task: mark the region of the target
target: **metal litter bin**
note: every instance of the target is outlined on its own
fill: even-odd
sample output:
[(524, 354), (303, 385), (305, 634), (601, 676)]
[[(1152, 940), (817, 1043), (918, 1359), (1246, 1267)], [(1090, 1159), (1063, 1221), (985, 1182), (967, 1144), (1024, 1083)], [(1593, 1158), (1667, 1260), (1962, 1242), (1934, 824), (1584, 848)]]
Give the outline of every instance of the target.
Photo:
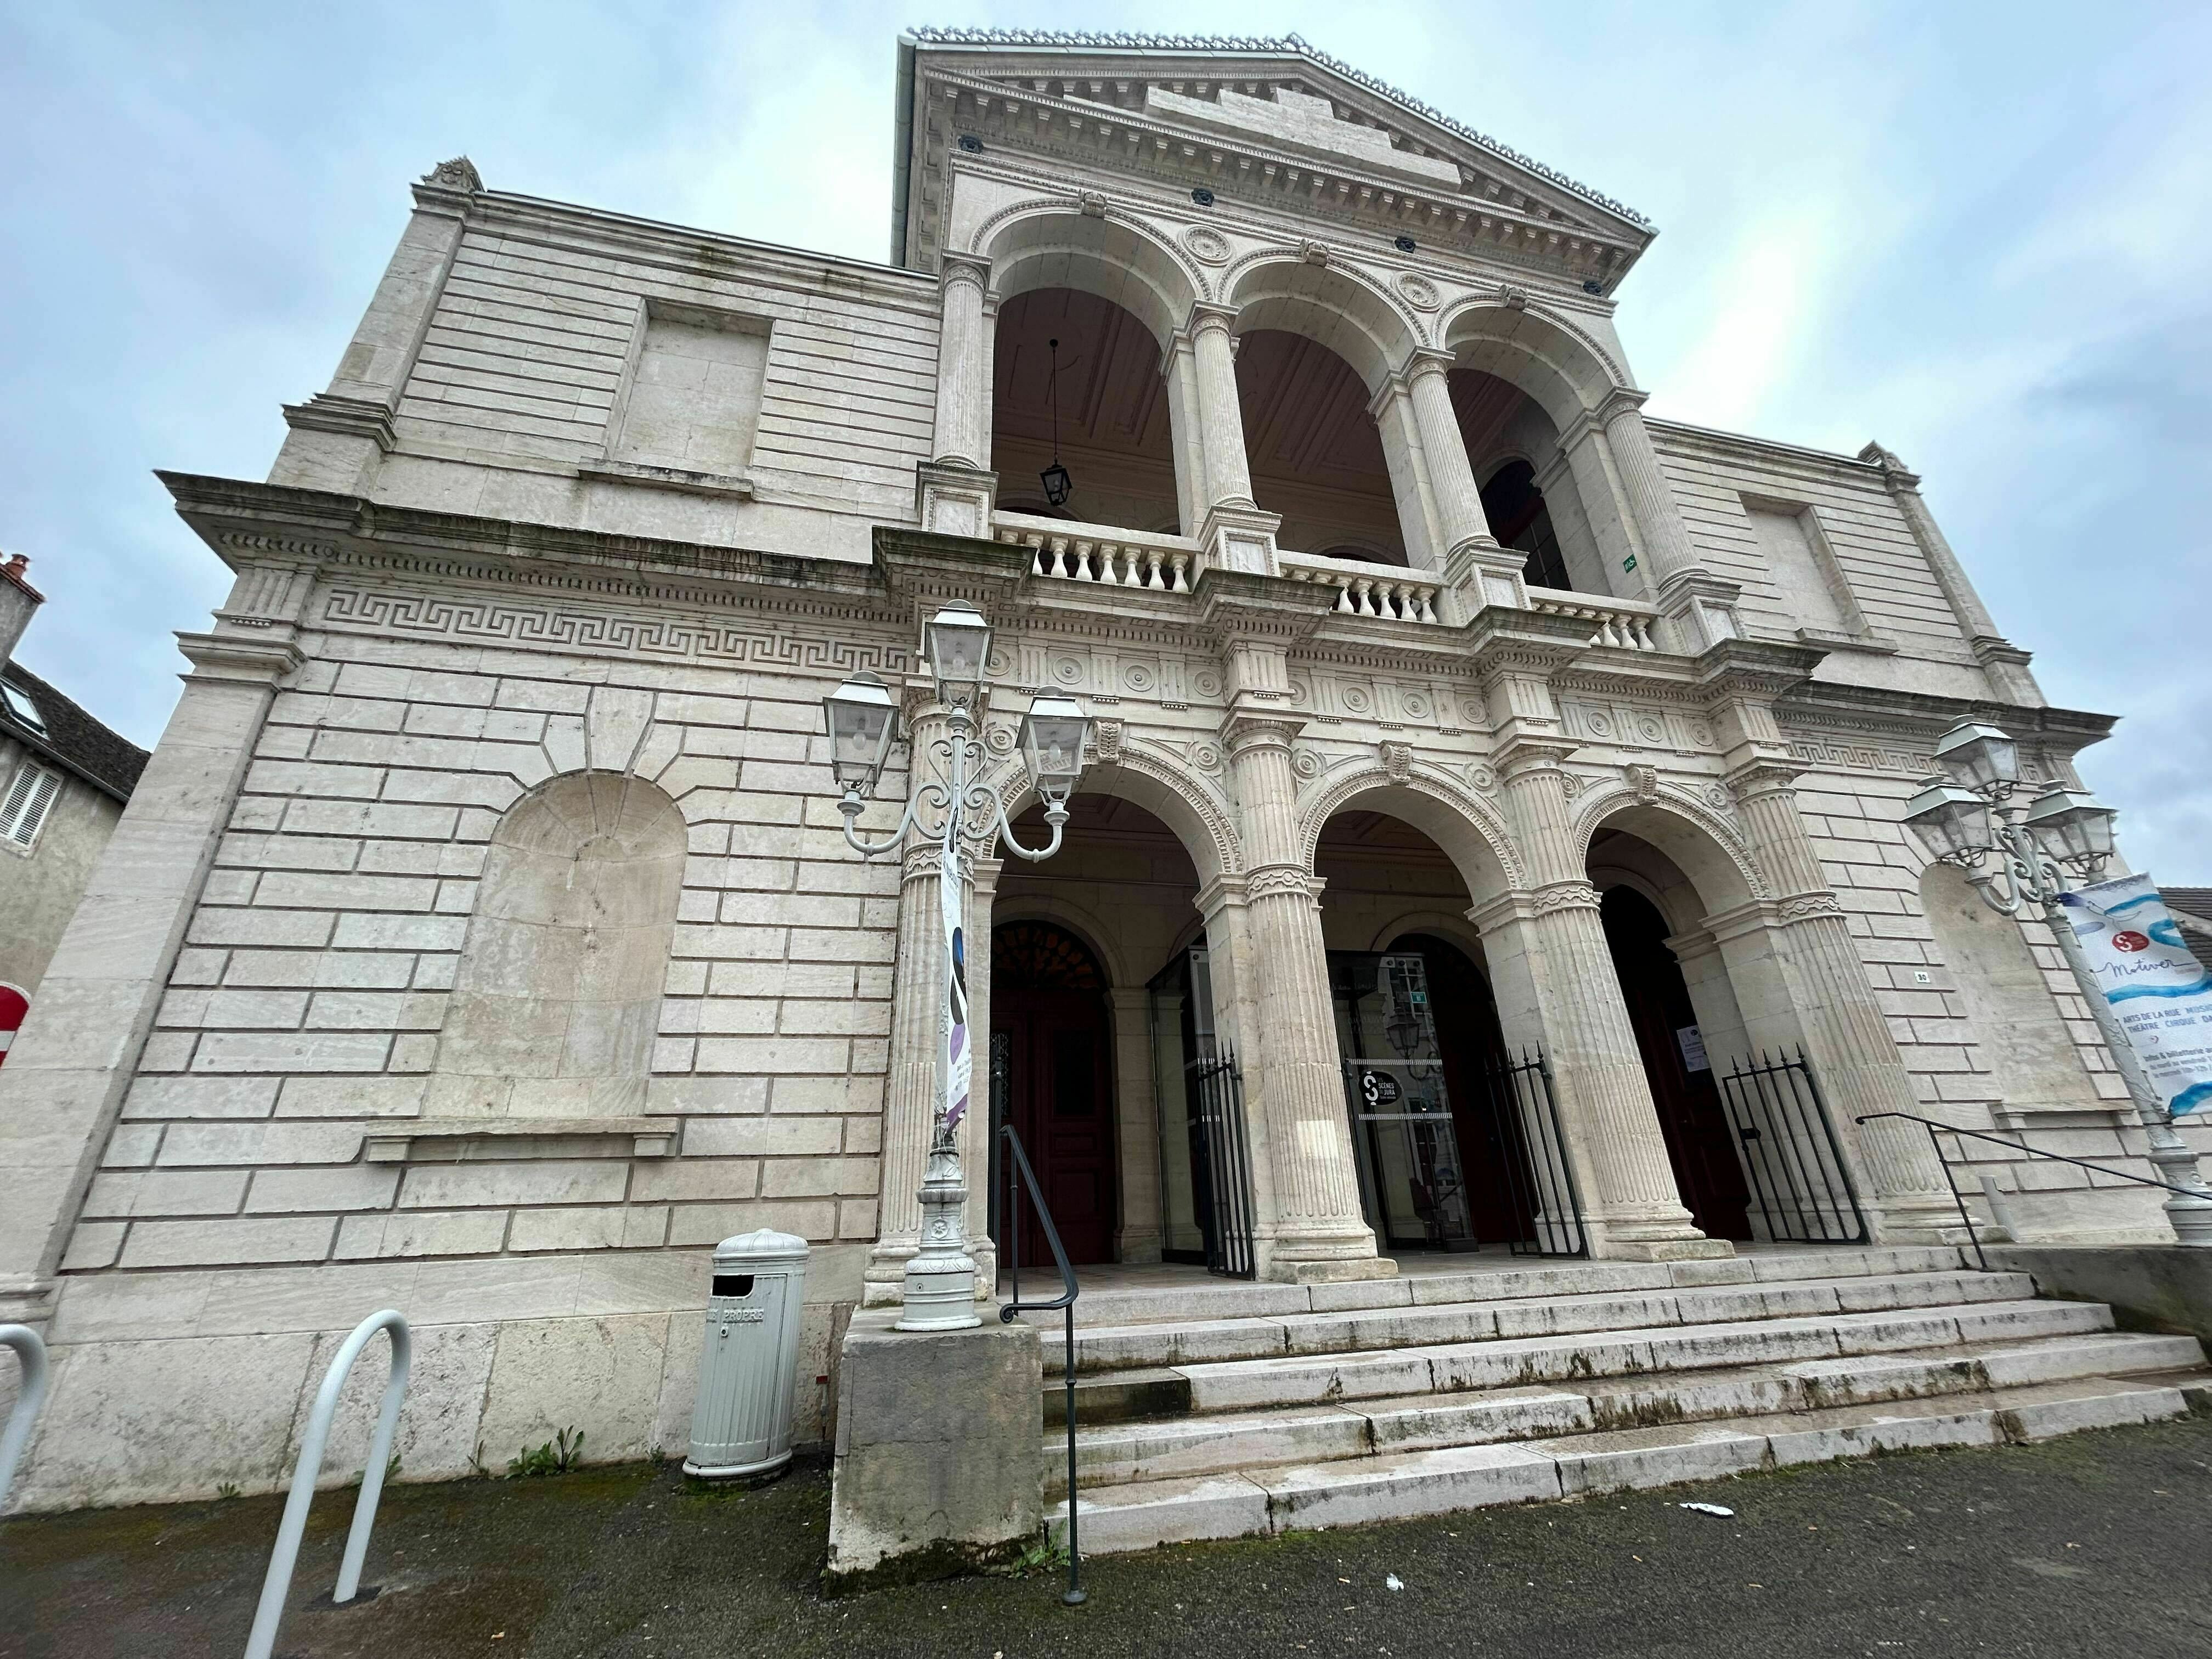
[(791, 1458), (792, 1420), (808, 1245), (799, 1237), (765, 1229), (725, 1240), (716, 1248), (686, 1474), (711, 1479), (761, 1476), (780, 1470)]

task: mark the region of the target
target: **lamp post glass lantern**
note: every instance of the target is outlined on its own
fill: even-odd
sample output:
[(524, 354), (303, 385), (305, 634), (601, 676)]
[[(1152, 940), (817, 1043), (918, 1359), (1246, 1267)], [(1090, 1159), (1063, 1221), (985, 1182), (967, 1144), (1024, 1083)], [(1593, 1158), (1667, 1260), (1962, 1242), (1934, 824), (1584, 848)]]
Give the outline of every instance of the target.
[(2113, 812), (2086, 793), (2052, 784), (2024, 809), (2009, 804), (2019, 779), (2017, 744), (2006, 731), (1987, 723), (1962, 720), (1941, 738), (1934, 753), (1949, 777), (1931, 777), (1907, 803), (1904, 818), (1937, 860), (1959, 866), (1990, 909), (2016, 919), (2029, 906), (2038, 906), (2115, 1061), (2146, 1130), (2149, 1157), (2172, 1192), (2164, 1206), (2177, 1237), (2183, 1243), (2212, 1245), (2212, 1193), (2198, 1175), (2197, 1158), (2175, 1129), (2162, 1097), (2150, 1085), (2130, 1040), (2115, 1016), (2078, 939), (2063, 899), (2069, 888), (2060, 866), (2093, 883), (2114, 853)]
[(945, 735), (913, 744), (908, 795), (897, 825), (886, 838), (871, 843), (858, 834), (857, 822), (880, 780), (898, 725), (890, 690), (873, 674), (856, 675), (823, 701), (848, 844), (871, 860), (903, 848), (911, 832), (939, 845), (945, 984), (940, 1000), (932, 1132), (920, 1198), (921, 1224), (915, 1253), (905, 1266), (899, 1329), (955, 1329), (977, 1325), (977, 1265), (968, 1250), (963, 1216), (967, 1195), (956, 1133), (972, 1067), (972, 1038), (965, 1029), (964, 949), (969, 822), (983, 825), (985, 847), (1000, 845), (1027, 861), (1042, 861), (1060, 849), (1069, 799), (1080, 778), (1091, 723), (1081, 705), (1062, 696), (1037, 697), (1022, 720), (1018, 743), (1029, 781), (1045, 803), (1049, 839), (1035, 849), (1018, 841), (1000, 797), (981, 776), (987, 758), (977, 732), (977, 715), (987, 696), (991, 625), (972, 605), (955, 601), (936, 612), (923, 627), (923, 654), (930, 667)]

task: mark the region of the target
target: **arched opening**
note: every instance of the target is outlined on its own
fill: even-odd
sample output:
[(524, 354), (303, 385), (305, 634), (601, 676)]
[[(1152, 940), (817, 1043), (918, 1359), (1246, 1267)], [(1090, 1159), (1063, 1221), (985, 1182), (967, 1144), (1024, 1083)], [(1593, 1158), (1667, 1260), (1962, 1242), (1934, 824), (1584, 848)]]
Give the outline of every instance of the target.
[(1312, 338), (1278, 328), (1252, 328), (1239, 335), (1236, 374), (1254, 497), (1260, 507), (1283, 515), (1278, 541), (1285, 549), (1399, 566), (1408, 564), (1407, 551), (1389, 459), (1361, 376), (1342, 356)]
[[(1087, 787), (1073, 797), (1060, 852), (1039, 864), (1006, 858), (993, 898), (988, 1018), (994, 1119), (1016, 1125), (1073, 1261), (1156, 1262), (1167, 1249), (1202, 1255), (1204, 1223), (1194, 1181), (1181, 1059), (1163, 1039), (1158, 985), (1197, 959), (1203, 981), (1206, 944), (1194, 906), (1198, 873), (1183, 841), (1161, 818), (1133, 799)], [(1042, 846), (1050, 834), (1035, 805), (1015, 818), (1015, 834), (1024, 845)], [(1192, 1021), (1211, 1032), (1211, 1006), (1166, 1008), (1178, 1033)], [(1086, 784), (1116, 776), (1118, 769), (1095, 769)], [(1042, 1237), (1024, 1242), (1024, 1261), (1046, 1261), (1030, 1249)]]
[[(1492, 532), (1502, 544), (1527, 553), (1526, 580), (1534, 586), (1564, 591), (1607, 592), (1602, 556), (1552, 418), (1540, 404), (1509, 380), (1480, 370), (1456, 366), (1448, 377), (1453, 406)], [(1555, 504), (1547, 489), (1562, 497)]]
[(1322, 921), (1346, 1101), (1366, 1215), (1382, 1249), (1460, 1252), (1501, 1243), (1518, 1248), (1537, 1238), (1548, 1171), (1559, 1160), (1548, 1143), (1540, 1173), (1530, 1154), (1529, 1122), (1510, 1074), (1498, 1009), (1480, 940), (1464, 918), (1472, 900), (1460, 863), (1424, 830), (1362, 798), (1329, 817), (1316, 842), (1315, 872), (1323, 878)]
[(1681, 1200), (1700, 1230), (1711, 1237), (1747, 1240), (1752, 1237), (1750, 1192), (1704, 1039), (1703, 1027), (1680, 960), (1668, 943), (1673, 932), (1656, 904), (1635, 888), (1622, 883), (1602, 891), (1602, 922)]
[(436, 1056), (431, 1111), (447, 1117), (635, 1115), (642, 1110), (688, 848), (686, 824), (674, 801), (651, 782), (613, 772), (563, 774), (539, 786), (511, 805), (493, 832)]
[[(1180, 532), (1176, 451), (1158, 341), (1144, 322), (1116, 302), (1081, 289), (1048, 287), (1027, 289), (1000, 303), (993, 359), (992, 465), (1000, 479), (998, 506), (1006, 511), (1169, 534)], [(1043, 475), (1056, 459), (1068, 476), (1069, 489), (1064, 502), (1049, 501)]]

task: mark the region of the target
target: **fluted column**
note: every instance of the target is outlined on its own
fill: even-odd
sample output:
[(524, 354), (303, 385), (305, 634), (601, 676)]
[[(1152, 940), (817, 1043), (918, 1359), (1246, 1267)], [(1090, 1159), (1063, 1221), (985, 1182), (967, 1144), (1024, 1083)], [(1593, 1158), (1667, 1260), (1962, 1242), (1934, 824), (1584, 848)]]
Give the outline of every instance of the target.
[(987, 471), (990, 462), (990, 386), (988, 378), (992, 344), (984, 303), (989, 275), (989, 262), (972, 256), (946, 253), (940, 276), (941, 321), (932, 459)]
[(1801, 768), (1763, 757), (1740, 765), (1727, 775), (1753, 857), (1775, 896), (1768, 936), (1837, 1134), (1847, 1147), (1855, 1146), (1860, 1194), (1879, 1237), (1888, 1242), (1934, 1241), (1956, 1218), (1949, 1186), (1921, 1126), (1893, 1119), (1858, 1125), (1863, 1113), (1921, 1110), (1911, 1081), (1836, 896), (1828, 887), (1797, 804), (1794, 784)]
[(1583, 1164), (1583, 1195), (1599, 1253), (1644, 1259), (1670, 1259), (1732, 1254), (1728, 1242), (1705, 1239), (1681, 1203), (1641, 1056), (1602, 927), (1600, 900), (1577, 855), (1560, 757), (1576, 746), (1563, 739), (1522, 737), (1493, 755), (1522, 847), (1529, 889), (1524, 910), (1544, 1025), (1543, 1035), (1571, 1142)]
[[(940, 841), (915, 835), (904, 847), (894, 972), (891, 1032), (883, 1125), (878, 1236), (864, 1272), (864, 1302), (870, 1306), (897, 1305), (902, 1298), (905, 1265), (918, 1248), (921, 1215), (918, 1197), (934, 1127), (940, 1015), (944, 1000)], [(908, 792), (917, 791), (933, 776), (930, 757), (949, 731), (948, 712), (921, 680), (909, 684), (903, 705), (910, 732)], [(979, 1185), (970, 1172), (970, 1193)]]
[(1220, 507), (1251, 508), (1255, 506), (1236, 378), (1232, 327), (1237, 313), (1233, 307), (1200, 302), (1193, 307), (1187, 327), (1192, 345), (1194, 390), (1200, 429), (1205, 471), (1202, 507), (1207, 511)]
[(1259, 1217), (1262, 1270), (1269, 1278), (1292, 1282), (1376, 1278), (1395, 1275), (1395, 1263), (1377, 1257), (1373, 1233), (1363, 1218), (1339, 1057), (1315, 882), (1299, 854), (1291, 743), (1299, 721), (1242, 714), (1231, 715), (1224, 732), (1247, 860), (1243, 874), (1244, 927), (1252, 963), (1253, 1041), (1243, 1056), (1252, 1117), (1264, 1121), (1267, 1206)]

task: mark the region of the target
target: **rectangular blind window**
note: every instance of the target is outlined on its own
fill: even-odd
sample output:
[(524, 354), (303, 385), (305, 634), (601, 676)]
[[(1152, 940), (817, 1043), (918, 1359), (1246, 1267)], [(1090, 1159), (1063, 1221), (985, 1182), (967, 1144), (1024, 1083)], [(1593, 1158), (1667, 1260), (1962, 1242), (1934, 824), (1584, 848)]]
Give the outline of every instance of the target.
[(8, 790), (4, 803), (0, 805), (0, 834), (19, 847), (27, 848), (34, 843), (43, 823), (63, 783), (60, 775), (27, 763), (20, 767)]

